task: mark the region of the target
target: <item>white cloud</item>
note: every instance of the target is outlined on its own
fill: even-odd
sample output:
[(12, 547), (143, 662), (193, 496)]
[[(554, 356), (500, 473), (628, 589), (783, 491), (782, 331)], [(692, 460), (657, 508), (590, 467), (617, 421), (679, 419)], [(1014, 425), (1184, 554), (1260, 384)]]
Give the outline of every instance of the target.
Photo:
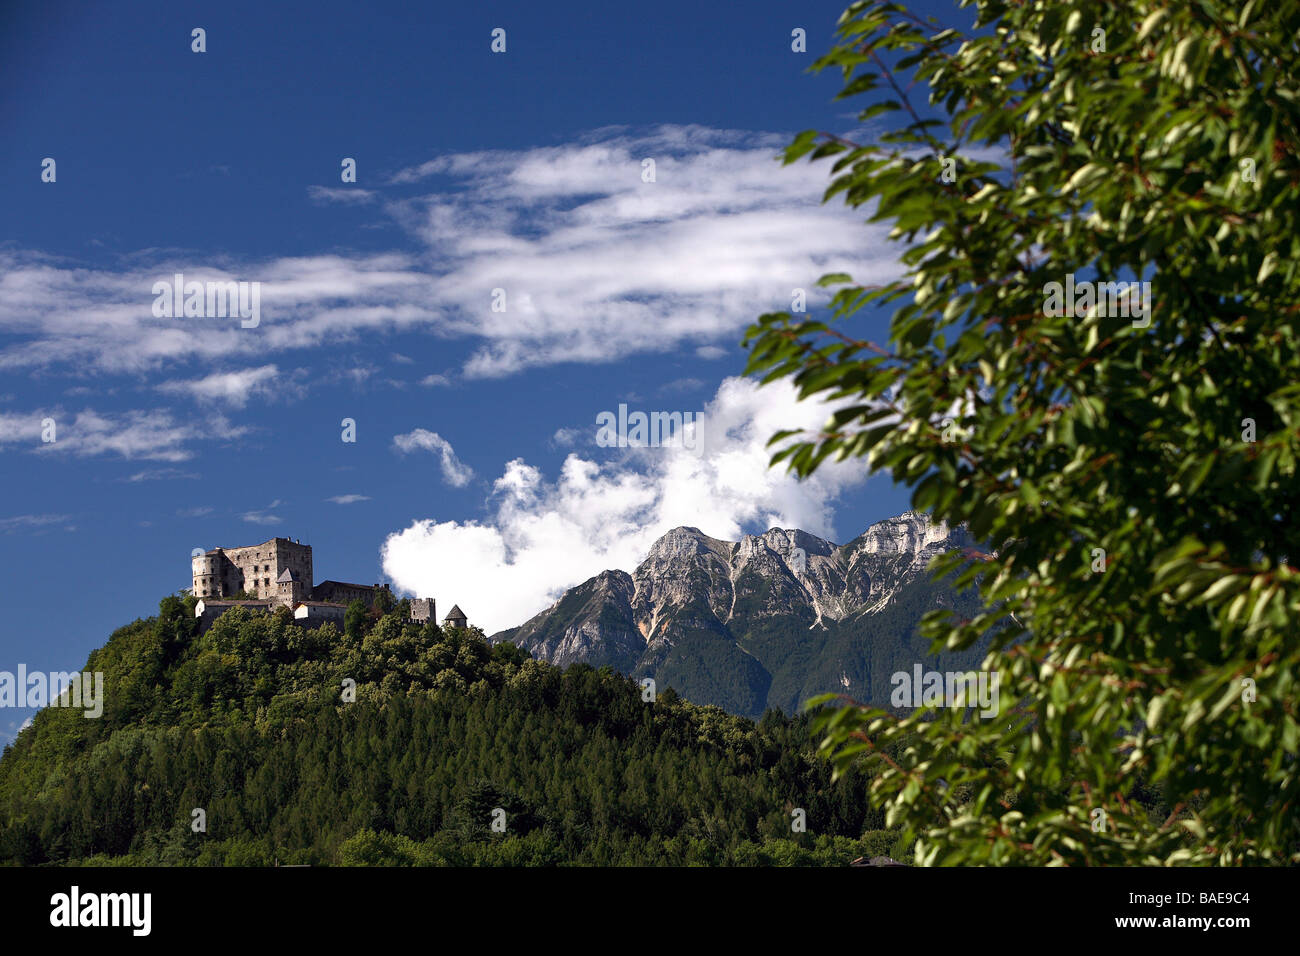
[(236, 408), (243, 408), (250, 399), (274, 395), (287, 389), (298, 391), (295, 387), (285, 381), (275, 364), (268, 365), (231, 372), (215, 373), (199, 379), (190, 381), (176, 380), (162, 383), (156, 387), (162, 392), (174, 394), (185, 394), (202, 401), (221, 402)]
[(373, 201), (377, 195), (374, 191), (358, 188), (323, 187), (316, 185), (308, 186), (308, 195), (315, 202), (321, 204), (336, 203), (352, 205), (358, 205), (367, 204)]
[(473, 477), (473, 470), (458, 459), (451, 444), (435, 432), (417, 428), (410, 433), (394, 436), (394, 444), (404, 455), (419, 450), (432, 452), (439, 455), (442, 474), (445, 481), (454, 487), (464, 487)]
[[(466, 375), (483, 377), (505, 375), (525, 367), (563, 362), (605, 362), (636, 353), (698, 348), (706, 359), (729, 355), (738, 331), (762, 312), (789, 306), (793, 287), (810, 289), (824, 272), (849, 271), (866, 281), (879, 281), (899, 271), (880, 234), (873, 244), (857, 213), (820, 202), (828, 170), (804, 164), (783, 169), (773, 158), (784, 138), (691, 127), (662, 127), (637, 137), (602, 130), (591, 141), (558, 147), (449, 156), (399, 174), (398, 181), (414, 182), (437, 174), (467, 187), (391, 206), (449, 268), (436, 282), (437, 299), (460, 307), (449, 319), (450, 328), (487, 339), (465, 366)], [(641, 182), (641, 159), (656, 158), (657, 182)], [(488, 306), (495, 287), (506, 291), (506, 312), (492, 312)]]
[[(102, 414), (88, 408), (74, 415), (55, 409), (22, 414), (0, 414), (0, 445), (29, 445), (31, 451), (43, 454), (66, 454), (84, 458), (112, 453), (126, 459), (141, 459), (177, 462), (189, 459), (194, 455), (186, 446), (190, 441), (237, 438), (245, 434), (248, 428), (232, 425), (221, 415), (211, 415), (205, 419), (188, 416), (180, 422), (168, 410), (133, 410), (118, 414)], [(55, 420), (55, 441), (47, 443), (42, 440), (42, 420), (48, 417)]]
[(147, 469), (133, 474), (124, 480), (133, 483), (155, 480), (188, 479), (196, 479), (200, 477), (197, 473), (187, 472), (177, 468), (168, 467), (155, 469)]
[(768, 468), (770, 435), (783, 428), (817, 429), (824, 425), (831, 409), (821, 402), (797, 402), (794, 388), (782, 382), (761, 388), (749, 379), (726, 379), (704, 413), (698, 447), (693, 451), (679, 446), (620, 450), (618, 456), (600, 463), (571, 452), (554, 482), (520, 458), (508, 463), (494, 485), (492, 518), (480, 523), (421, 519), (387, 537), (381, 549), (384, 572), (402, 590), (462, 606), (474, 623), (491, 632), (519, 624), (555, 600), (565, 590), (608, 568), (634, 569), (659, 537), (676, 526), (693, 526), (714, 537), (730, 539), (772, 527), (798, 528), (833, 538), (833, 503), (844, 490), (862, 484), (866, 473), (861, 461), (825, 462), (812, 477), (800, 483), (780, 468)]
[(280, 499), (276, 499), (263, 508), (246, 512), (241, 515), (242, 520), (249, 523), (268, 525), (279, 524), (283, 522), (282, 517), (270, 513), (284, 503)]
[(583, 437), (591, 438), (593, 434), (591, 430), (571, 427), (564, 427), (556, 430), (551, 439), (551, 445), (555, 447), (571, 447), (578, 443)]
[[(42, 368), (63, 364), (110, 372), (145, 372), (191, 359), (206, 364), (235, 357), (262, 358), (273, 352), (356, 341), (363, 332), (430, 323), (432, 315), (422, 301), (431, 285), (429, 277), (416, 271), (411, 256), (389, 254), (349, 258), (333, 255), (244, 263), (223, 268), (193, 260), (160, 259), (145, 267), (136, 265), (144, 256), (134, 258), (128, 271), (78, 269), (36, 254), (0, 252), (0, 333), (15, 340), (0, 351), (0, 368)], [(152, 315), (154, 282), (169, 281), (179, 271), (187, 281), (257, 281), (261, 283), (261, 321), (257, 328), (242, 328), (239, 318), (157, 318)]]
[[(379, 207), (420, 244), (414, 251), (362, 255), (328, 254), (248, 262), (198, 262), (141, 253), (120, 270), (88, 269), (31, 252), (0, 251), (0, 369), (64, 366), (100, 371), (142, 373), (183, 362), (258, 360), (293, 349), (332, 348), (385, 333), (421, 331), (446, 339), (478, 341), (461, 373), (479, 377), (503, 376), (530, 367), (569, 362), (607, 363), (636, 354), (694, 352), (704, 358), (738, 357), (737, 334), (760, 313), (789, 307), (793, 288), (805, 288), (816, 302), (815, 280), (824, 272), (849, 272), (862, 282), (884, 282), (901, 272), (884, 225), (862, 225), (862, 212), (819, 201), (830, 175), (827, 164), (780, 166), (775, 157), (786, 136), (665, 125), (637, 135), (606, 129), (564, 146), (442, 156), (397, 176), (394, 182), (417, 183), (437, 176), (439, 192), (384, 203)], [(152, 284), (178, 272), (191, 281), (259, 281), (262, 322), (245, 330), (238, 319), (154, 318)], [(641, 159), (656, 159), (657, 182), (641, 182)], [(491, 312), (492, 289), (506, 290), (507, 312)]]
[(694, 391), (703, 388), (707, 383), (701, 379), (690, 377), (692, 378), (682, 378), (666, 382), (657, 389), (656, 394), (661, 395), (666, 395), (681, 392)]
[(328, 501), (336, 504), (343, 505), (371, 500), (370, 496), (358, 494), (346, 494), (327, 498)]
[(41, 528), (54, 524), (61, 524), (70, 521), (72, 516), (60, 514), (25, 514), (6, 518), (0, 518), (0, 532), (11, 534), (17, 531)]
[(271, 525), (279, 524), (283, 522), (282, 518), (264, 511), (245, 512), (241, 517), (243, 521), (256, 524)]
[(339, 379), (349, 381), (358, 388), (366, 385), (377, 372), (378, 368), (372, 365), (358, 365), (342, 370), (337, 374)]

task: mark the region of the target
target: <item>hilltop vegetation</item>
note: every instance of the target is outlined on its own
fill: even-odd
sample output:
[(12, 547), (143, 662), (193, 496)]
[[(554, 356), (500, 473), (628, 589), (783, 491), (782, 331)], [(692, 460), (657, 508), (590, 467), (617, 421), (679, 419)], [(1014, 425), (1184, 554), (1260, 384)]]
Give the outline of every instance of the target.
[[(78, 709), (43, 709), (0, 758), (0, 863), (291, 864), (841, 864), (861, 854), (903, 853), (879, 813), (866, 810), (866, 773), (857, 769), (832, 784), (829, 766), (817, 758), (806, 720), (768, 712), (757, 722), (686, 702), (669, 689), (647, 704), (633, 679), (580, 664), (562, 671), (509, 644), (490, 646), (479, 633), (406, 622), (400, 606), (349, 636), (330, 626), (304, 631), (282, 615), (232, 609), (199, 637), (190, 598), (167, 597), (156, 616), (121, 627), (85, 666), (105, 673), (106, 699), (102, 719), (86, 719)], [(791, 832), (791, 811), (806, 810), (808, 833)], [(505, 810), (506, 832), (491, 831), (492, 811)], [(355, 703), (342, 700), (344, 679), (356, 681)], [(191, 828), (196, 808), (206, 814), (206, 833)]]

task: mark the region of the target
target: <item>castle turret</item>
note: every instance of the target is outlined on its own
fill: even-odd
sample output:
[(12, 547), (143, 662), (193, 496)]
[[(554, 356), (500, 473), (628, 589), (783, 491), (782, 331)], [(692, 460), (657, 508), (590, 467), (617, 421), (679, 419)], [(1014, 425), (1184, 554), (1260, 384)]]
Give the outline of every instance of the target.
[(192, 555), (192, 593), (197, 597), (222, 597), (231, 592), (229, 577), (231, 566), (224, 549), (218, 547), (204, 552), (200, 551)]
[(444, 621), (444, 625), (464, 629), (468, 628), (467, 617), (458, 605), (454, 605)]
[(277, 579), (277, 602), (293, 609), (305, 599), (305, 592), (302, 580), (292, 569), (286, 568)]

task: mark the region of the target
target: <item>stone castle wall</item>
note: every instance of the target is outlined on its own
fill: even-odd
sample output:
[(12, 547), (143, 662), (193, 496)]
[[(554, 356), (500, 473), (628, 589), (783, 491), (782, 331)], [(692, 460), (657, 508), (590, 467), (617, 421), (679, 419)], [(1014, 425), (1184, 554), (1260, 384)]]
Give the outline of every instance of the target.
[[(295, 622), (306, 627), (316, 627), (326, 620), (342, 624), (347, 605), (356, 599), (372, 607), (381, 589), (388, 590), (387, 585), (360, 585), (328, 580), (314, 585), (312, 547), (290, 539), (277, 537), (258, 545), (233, 548), (216, 548), (192, 557), (192, 588), (194, 596), (205, 603), (203, 611), (195, 611), (201, 619), (200, 631), (206, 631), (213, 621), (232, 606), (224, 601), (244, 591), (266, 605), (248, 604), (251, 609), (268, 611), (278, 604), (295, 609)], [(411, 599), (410, 621), (436, 623), (436, 604), (433, 598)], [(277, 580), (285, 570), (291, 571), (297, 580), (281, 584)]]
[(313, 580), (312, 550), (310, 545), (303, 545), (287, 538), (274, 538), (259, 545), (227, 549), (216, 548), (192, 559), (193, 593), (198, 597), (221, 598), (245, 591), (261, 599), (272, 599), (278, 596), (276, 580), (284, 569), (292, 570), (308, 588)]
[(311, 589), (313, 600), (343, 604), (349, 604), (355, 600), (359, 600), (368, 605), (373, 603), (382, 585), (366, 586), (333, 581), (324, 581)]

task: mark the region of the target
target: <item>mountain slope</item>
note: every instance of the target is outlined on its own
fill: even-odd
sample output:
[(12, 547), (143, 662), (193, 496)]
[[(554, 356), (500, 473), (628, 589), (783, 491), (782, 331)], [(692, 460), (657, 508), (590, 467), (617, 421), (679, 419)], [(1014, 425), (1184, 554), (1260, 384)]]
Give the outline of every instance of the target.
[(965, 527), (951, 528), (917, 512), (879, 522), (842, 547), (800, 530), (776, 529), (732, 543), (709, 537), (696, 528), (675, 528), (657, 541), (634, 574), (610, 570), (567, 592), (558, 602), (519, 627), (493, 635), (491, 641), (515, 643), (540, 659), (563, 665), (579, 661), (653, 679), (659, 688), (671, 686), (690, 699), (754, 717), (771, 706), (792, 713), (812, 695), (834, 689), (881, 706), (888, 704), (891, 674), (921, 663), (928, 669), (970, 669), (983, 658), (983, 647), (933, 658), (917, 630), (925, 612), (944, 606), (969, 617), (979, 610), (979, 597), (931, 581), (926, 567), (935, 554), (976, 546)]

